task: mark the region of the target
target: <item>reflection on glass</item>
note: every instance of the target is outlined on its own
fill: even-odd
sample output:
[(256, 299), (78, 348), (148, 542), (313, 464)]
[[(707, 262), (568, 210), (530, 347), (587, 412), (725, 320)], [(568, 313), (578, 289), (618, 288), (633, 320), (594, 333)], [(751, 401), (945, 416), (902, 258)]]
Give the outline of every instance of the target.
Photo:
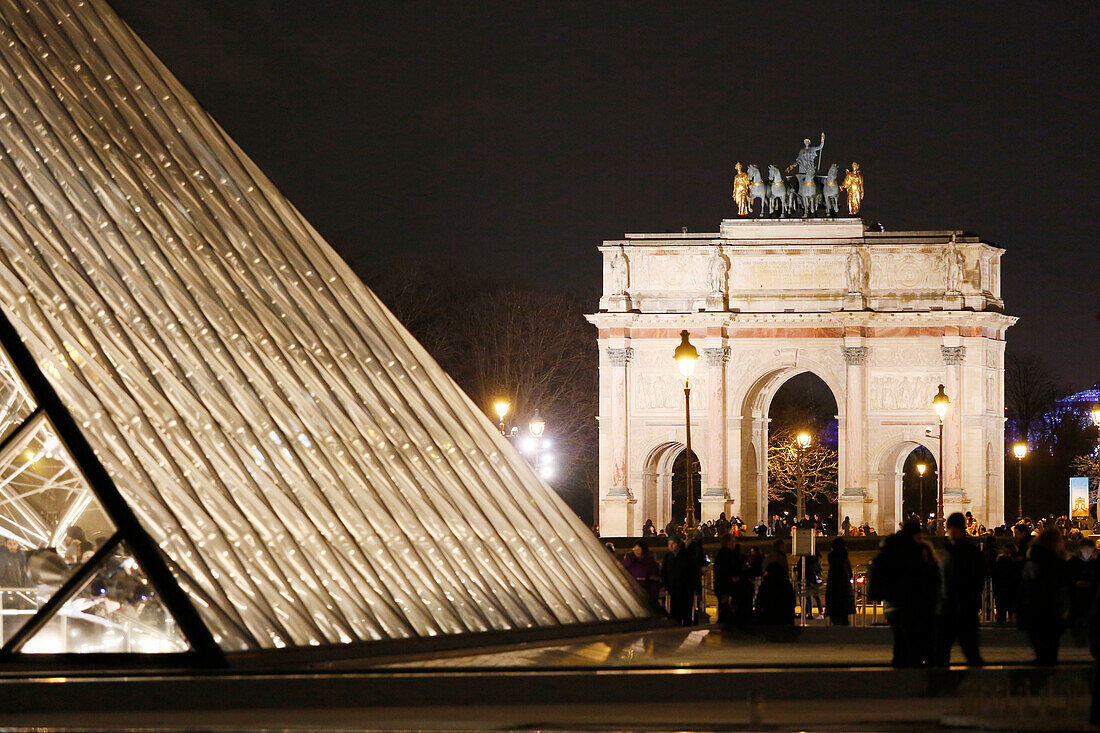
[(27, 653), (110, 652), (160, 653), (186, 651), (187, 643), (136, 562), (123, 545), (103, 562), (99, 570), (24, 646), (22, 651)]
[(48, 421), (43, 417), (34, 417), (0, 453), (0, 640), (6, 641), (38, 608), (44, 604), (114, 531), (82, 476), (75, 468)]
[(20, 380), (15, 376), (15, 372), (6, 355), (0, 349), (0, 440), (7, 438), (10, 433), (17, 428), (20, 423), (28, 417), (34, 408), (33, 401), (25, 394), (25, 390)]

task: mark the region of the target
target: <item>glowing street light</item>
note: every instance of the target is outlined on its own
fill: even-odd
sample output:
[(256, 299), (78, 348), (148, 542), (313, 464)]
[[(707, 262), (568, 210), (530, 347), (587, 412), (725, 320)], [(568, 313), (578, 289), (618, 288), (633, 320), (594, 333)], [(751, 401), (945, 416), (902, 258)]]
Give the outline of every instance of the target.
[(1012, 454), (1016, 457), (1018, 464), (1018, 521), (1023, 519), (1022, 504), (1022, 462), (1028, 452), (1028, 447), (1026, 442), (1021, 441), (1014, 444), (1012, 448)]
[(535, 468), (537, 473), (540, 467), (540, 451), (539, 451), (541, 439), (545, 429), (545, 422), (541, 417), (537, 409), (534, 414), (528, 425), (529, 432), (534, 440)]
[(510, 402), (503, 400), (495, 402), (493, 406), (499, 418), (499, 427), (501, 434), (506, 436), (506, 430), (504, 420), (510, 409)]
[(691, 444), (690, 421), (690, 377), (693, 372), (698, 356), (698, 351), (689, 341), (689, 331), (681, 330), (682, 343), (675, 349), (674, 358), (685, 380), (684, 395), (685, 393), (686, 461), (687, 495), (687, 508), (684, 529), (686, 533), (694, 530), (696, 526), (693, 493), (693, 466)]
[(937, 510), (935, 522), (935, 534), (944, 534), (943, 478), (943, 440), (944, 420), (951, 402), (944, 391), (944, 385), (939, 384), (937, 395), (933, 398), (932, 403), (939, 422), (939, 455), (937, 477), (938, 481)]
[(798, 447), (798, 480), (796, 490), (796, 522), (800, 522), (805, 515), (805, 487), (804, 456), (805, 452), (812, 443), (812, 435), (806, 431), (801, 431), (796, 436), (796, 444)]
[(917, 463), (915, 467), (919, 475), (919, 486), (918, 490), (919, 498), (919, 512), (918, 516), (922, 519), (920, 521), (922, 532), (924, 529), (925, 520), (924, 516), (923, 497), (924, 477), (928, 467), (926, 463)]

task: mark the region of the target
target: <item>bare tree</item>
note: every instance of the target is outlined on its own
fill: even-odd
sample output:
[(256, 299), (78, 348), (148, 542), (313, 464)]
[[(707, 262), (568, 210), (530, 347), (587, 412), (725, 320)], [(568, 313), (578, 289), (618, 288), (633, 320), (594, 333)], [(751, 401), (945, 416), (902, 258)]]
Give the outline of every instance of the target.
[(591, 514), (597, 451), (598, 372), (595, 334), (583, 317), (585, 302), (579, 297), (557, 291), (492, 282), (474, 282), (457, 278), (452, 271), (412, 268), (367, 276), (367, 281), (386, 304), (477, 405), (495, 422), (493, 403), (505, 399), (512, 405), (506, 423), (525, 429), (537, 408), (546, 425), (543, 441), (555, 458), (555, 475), (549, 480), (582, 518)]
[(1026, 440), (1045, 415), (1052, 411), (1060, 392), (1050, 371), (1042, 359), (1033, 354), (1008, 354), (1006, 358), (1005, 381), (1005, 396), (1018, 435)]
[(768, 487), (769, 499), (774, 501), (797, 497), (799, 484), (803, 485), (805, 499), (826, 502), (836, 501), (836, 493), (838, 469), (838, 456), (836, 451), (828, 447), (820, 440), (814, 440), (803, 450), (796, 441), (798, 430), (791, 428), (780, 428), (772, 431), (769, 437), (768, 462)]

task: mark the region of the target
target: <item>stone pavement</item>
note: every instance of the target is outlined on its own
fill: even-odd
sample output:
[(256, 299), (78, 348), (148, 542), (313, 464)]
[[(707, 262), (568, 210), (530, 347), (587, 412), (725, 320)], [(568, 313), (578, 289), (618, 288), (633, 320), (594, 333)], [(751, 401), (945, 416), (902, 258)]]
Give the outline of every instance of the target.
[[(675, 628), (606, 636), (563, 643), (514, 647), (476, 654), (456, 654), (388, 664), (392, 668), (442, 667), (469, 668), (643, 667), (648, 668), (718, 667), (725, 668), (890, 666), (892, 642), (889, 627), (746, 627), (734, 631), (713, 624), (705, 627)], [(1023, 634), (1011, 627), (986, 627), (981, 630), (980, 638), (984, 659), (990, 665), (1030, 663), (1034, 657)], [(1063, 641), (1061, 661), (1068, 663), (1091, 663), (1087, 649), (1075, 645), (1067, 635)], [(962, 664), (964, 660), (957, 646), (953, 653), (952, 663)]]

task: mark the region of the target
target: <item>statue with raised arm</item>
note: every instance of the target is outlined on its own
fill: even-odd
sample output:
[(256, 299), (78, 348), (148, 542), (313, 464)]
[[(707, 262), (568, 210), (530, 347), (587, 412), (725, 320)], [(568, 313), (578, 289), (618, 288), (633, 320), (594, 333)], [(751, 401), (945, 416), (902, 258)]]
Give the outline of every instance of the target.
[(749, 189), (750, 179), (748, 174), (742, 170), (742, 165), (739, 161), (735, 166), (736, 174), (733, 183), (733, 187), (732, 196), (738, 208), (738, 215), (743, 216), (748, 215), (750, 198), (749, 193)]
[(819, 146), (813, 147), (809, 138), (804, 139), (804, 146), (799, 152), (794, 163), (785, 170), (789, 173), (797, 167), (799, 174), (806, 175), (816, 175), (819, 157), (825, 143), (825, 133), (822, 132)]

